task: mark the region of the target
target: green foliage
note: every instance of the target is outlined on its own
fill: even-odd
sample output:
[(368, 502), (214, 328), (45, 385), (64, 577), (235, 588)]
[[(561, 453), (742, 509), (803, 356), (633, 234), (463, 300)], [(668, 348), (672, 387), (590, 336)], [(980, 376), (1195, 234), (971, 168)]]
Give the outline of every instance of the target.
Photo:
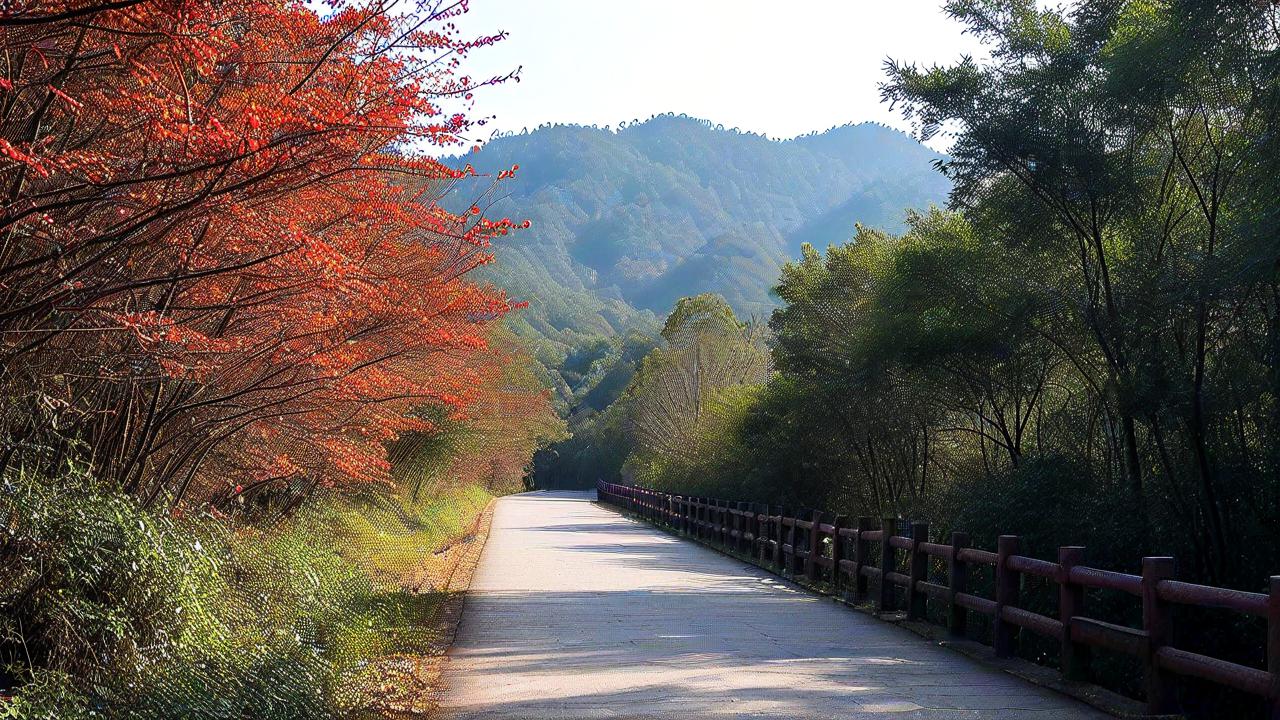
[[(0, 525), (8, 529), (0, 538), (0, 570), (7, 579), (0, 592), (0, 646), (34, 666), (55, 673), (71, 674), (91, 684), (103, 683), (115, 672), (143, 673), (156, 659), (177, 653), (184, 640), (181, 630), (206, 611), (209, 598), (217, 593), (217, 559), (206, 546), (183, 535), (172, 520), (156, 518), (139, 510), (134, 500), (98, 487), (80, 469), (69, 469), (64, 476), (50, 482), (22, 473), (8, 473), (0, 486)], [(45, 677), (51, 688), (59, 684), (54, 675)]]
[(588, 348), (576, 356), (575, 366), (586, 367), (567, 406), (569, 437), (537, 451), (531, 463), (529, 477), (531, 487), (546, 488), (588, 488), (600, 477), (616, 477), (627, 455), (623, 414), (616, 402), (632, 381), (646, 355), (660, 340), (659, 336), (633, 330), (624, 335), (593, 341)]
[[(1014, 262), (1005, 265), (1008, 298), (1029, 298), (1026, 327), (1056, 348), (1066, 372), (1055, 373), (1049, 388), (1070, 388), (1071, 398), (1053, 399), (1056, 420), (1077, 419), (1048, 434), (1037, 422), (1035, 432), (1058, 449), (1129, 485), (1128, 492), (1143, 499), (1144, 549), (1178, 553), (1191, 574), (1217, 583), (1233, 577), (1238, 583), (1272, 572), (1280, 556), (1249, 539), (1260, 525), (1276, 518), (1276, 242), (1280, 205), (1273, 190), (1279, 156), (1273, 131), (1280, 76), (1271, 60), (1276, 52), (1275, 7), (1248, 3), (1084, 1), (1070, 11), (1037, 10), (1033, 2), (954, 0), (948, 10), (988, 40), (997, 62), (925, 70), (892, 62), (885, 95), (917, 119), (926, 135), (947, 123), (959, 129), (948, 171), (957, 183), (953, 200), (992, 257), (1006, 253)], [(1246, 559), (1232, 548), (1247, 546), (1267, 549)]]
[(722, 297), (712, 294), (702, 294), (697, 296), (681, 298), (677, 303), (664, 324), (661, 335), (673, 347), (685, 346), (696, 342), (705, 337), (725, 337), (738, 332), (740, 327), (731, 307)]
[(66, 673), (42, 669), (33, 672), (28, 681), (19, 689), (10, 702), (0, 704), (0, 720), (83, 720), (101, 717), (97, 710), (101, 707), (78, 689), (78, 684), (74, 677)]
[(392, 655), (428, 651), (436, 642), (432, 620), (443, 597), (430, 576), (431, 557), (463, 532), (490, 497), (482, 488), (465, 488), (418, 503), (372, 496), (359, 501), (326, 494), (275, 527), (234, 527), (212, 517), (160, 518), (141, 510), (132, 498), (96, 486), (76, 470), (54, 480), (10, 473), (0, 492), (0, 573), (16, 581), (0, 587), (0, 653), (18, 685), (14, 701), (0, 707), (2, 718), (88, 717), (157, 718), (331, 718), (370, 703), (376, 661)]
[(938, 499), (938, 519), (945, 523), (939, 528), (945, 538), (948, 529), (963, 530), (981, 547), (993, 547), (1000, 534), (1015, 534), (1022, 538), (1026, 553), (1037, 557), (1054, 558), (1059, 547), (1068, 544), (1088, 547), (1090, 564), (1136, 572), (1138, 559), (1132, 548), (1142, 541), (1140, 524), (1134, 522), (1135, 513), (1139, 511), (1138, 501), (1093, 472), (1089, 466), (1078, 458), (1050, 455), (1033, 459), (994, 478), (972, 473), (943, 488)]
[[(866, 515), (930, 519), (936, 529), (961, 528), (990, 543), (996, 534), (1018, 533), (1041, 558), (1062, 544), (1087, 544), (1091, 564), (1131, 571), (1142, 555), (1173, 554), (1185, 579), (1254, 590), (1280, 567), (1280, 547), (1272, 538), (1280, 516), (1280, 206), (1280, 136), (1274, 130), (1280, 94), (1275, 4), (1131, 0), (1085, 0), (1065, 9), (1046, 9), (1031, 0), (952, 0), (947, 10), (987, 43), (991, 59), (935, 68), (890, 61), (884, 96), (909, 114), (924, 136), (954, 128), (956, 141), (942, 168), (955, 183), (950, 210), (909, 215), (901, 235), (860, 225), (853, 241), (820, 251), (808, 244), (780, 272), (774, 291), (783, 304), (770, 315), (772, 375), (764, 385), (736, 395), (712, 423), (700, 415), (720, 389), (683, 404), (680, 379), (695, 365), (674, 361), (670, 327), (617, 406), (630, 424), (623, 477), (675, 490)], [(1236, 624), (1190, 627), (1178, 642), (1217, 657), (1256, 664), (1256, 651)], [(695, 338), (715, 337), (723, 315), (717, 304), (687, 299), (670, 321), (679, 326), (697, 317)], [(1205, 696), (1199, 717), (1245, 716), (1242, 705), (1217, 705)], [(1036, 590), (1024, 599), (1050, 607), (1053, 599)], [(683, 412), (654, 413), (666, 403)]]
[(740, 473), (747, 470), (744, 461), (751, 453), (742, 441), (742, 425), (755, 406), (764, 387), (758, 384), (738, 384), (712, 390), (705, 399), (700, 421), (681, 440), (688, 444), (688, 452), (678, 453), (653, 452), (635, 444), (620, 473), (636, 484), (656, 488), (712, 496), (740, 496), (744, 489)]

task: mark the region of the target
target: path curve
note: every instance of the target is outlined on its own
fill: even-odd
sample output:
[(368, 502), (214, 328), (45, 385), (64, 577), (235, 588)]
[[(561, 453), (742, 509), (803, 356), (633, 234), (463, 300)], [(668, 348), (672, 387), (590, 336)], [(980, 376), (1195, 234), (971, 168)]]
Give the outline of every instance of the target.
[(536, 492), (499, 499), (491, 533), (467, 597), (461, 625), (444, 672), (443, 710), (446, 718), (475, 719), (697, 718), (701, 717), (882, 719), (1093, 720), (1108, 717), (1071, 699), (970, 660), (907, 631), (786, 585), (763, 571), (629, 519), (589, 501), (595, 493)]

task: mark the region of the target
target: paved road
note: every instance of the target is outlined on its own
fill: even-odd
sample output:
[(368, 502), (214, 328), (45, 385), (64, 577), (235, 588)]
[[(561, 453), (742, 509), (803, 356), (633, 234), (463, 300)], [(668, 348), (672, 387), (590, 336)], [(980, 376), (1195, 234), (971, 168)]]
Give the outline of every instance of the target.
[(840, 718), (1089, 720), (1107, 717), (1056, 693), (975, 663), (899, 628), (785, 585), (762, 571), (628, 519), (590, 502), (586, 493), (532, 493), (500, 499), (445, 673), (444, 715), (460, 719), (697, 718), (707, 716), (763, 718)]

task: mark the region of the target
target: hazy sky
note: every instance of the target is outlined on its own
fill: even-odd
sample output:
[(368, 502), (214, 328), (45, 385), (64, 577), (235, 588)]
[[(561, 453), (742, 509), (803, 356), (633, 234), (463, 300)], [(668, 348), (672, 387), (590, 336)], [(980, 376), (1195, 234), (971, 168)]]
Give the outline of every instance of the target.
[[(907, 129), (907, 122), (880, 102), (877, 84), (882, 80), (885, 57), (928, 63), (954, 61), (965, 53), (983, 55), (979, 44), (941, 11), (941, 0), (793, 0), (789, 3), (758, 0), (470, 0), (470, 12), (457, 23), (466, 36), (506, 30), (511, 36), (499, 45), (471, 53), (467, 66), (474, 75), (498, 74), (522, 65), (521, 82), (478, 93), (474, 115), (498, 115), (484, 136), (493, 130), (514, 131), (548, 122), (611, 125), (664, 112), (682, 113), (782, 138), (851, 122), (876, 121)], [(930, 144), (946, 147), (944, 137)]]

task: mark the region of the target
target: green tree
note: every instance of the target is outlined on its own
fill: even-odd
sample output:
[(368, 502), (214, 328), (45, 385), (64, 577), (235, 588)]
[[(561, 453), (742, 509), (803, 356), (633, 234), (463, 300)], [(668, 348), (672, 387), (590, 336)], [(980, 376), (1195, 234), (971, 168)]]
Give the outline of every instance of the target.
[(740, 323), (722, 297), (709, 294), (680, 299), (661, 331), (667, 345), (652, 352), (645, 358), (625, 397), (630, 426), (638, 451), (677, 457), (696, 454), (698, 449), (689, 445), (689, 439), (696, 437), (713, 393), (737, 385), (763, 383), (768, 373), (768, 354), (763, 345), (763, 328), (755, 322)]
[(1164, 545), (1187, 526), (1200, 573), (1215, 580), (1241, 569), (1231, 544), (1257, 523), (1256, 507), (1274, 507), (1278, 318), (1276, 217), (1273, 191), (1276, 159), (1273, 128), (1280, 103), (1275, 65), (1277, 9), (1271, 4), (1089, 0), (1065, 11), (1040, 9), (1030, 0), (953, 0), (946, 9), (990, 46), (991, 62), (927, 68), (891, 61), (884, 96), (917, 120), (924, 137), (955, 126), (957, 139), (945, 169), (957, 184), (951, 202), (969, 217), (982, 241), (1008, 250), (1027, 263), (1018, 271), (1029, 289), (1059, 298), (1059, 310), (1038, 320), (1037, 329), (1071, 354), (1079, 383), (1101, 405), (1099, 431), (1119, 461), (1101, 471), (1122, 473), (1131, 490), (1170, 518), (1164, 529), (1152, 526)]

